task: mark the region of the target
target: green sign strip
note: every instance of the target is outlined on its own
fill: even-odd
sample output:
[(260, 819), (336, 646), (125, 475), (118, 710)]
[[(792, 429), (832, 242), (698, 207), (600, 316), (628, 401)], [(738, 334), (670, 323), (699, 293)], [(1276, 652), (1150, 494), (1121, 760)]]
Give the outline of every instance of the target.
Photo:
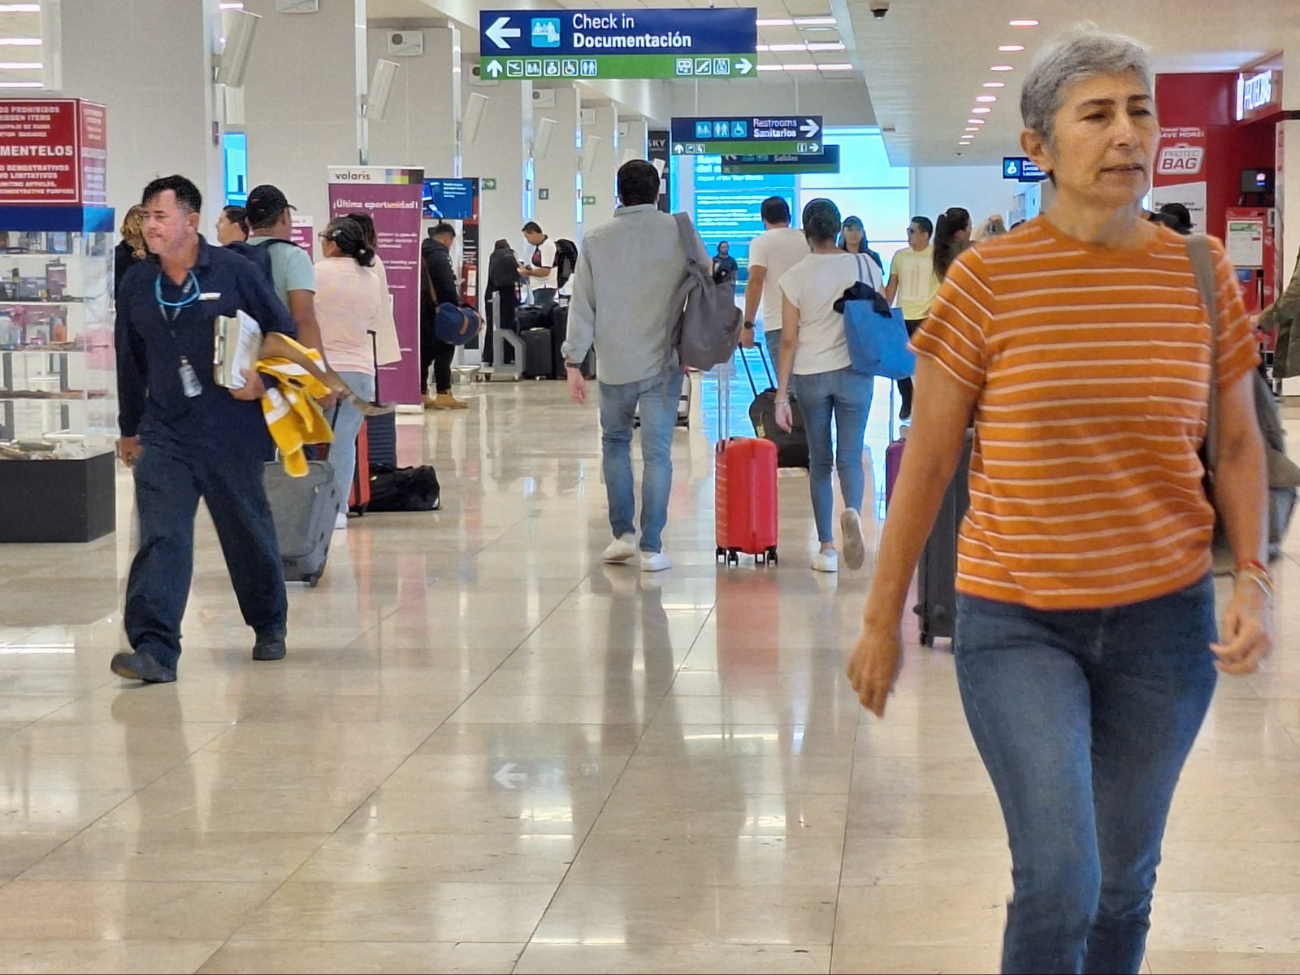
[(678, 155), (762, 155), (785, 154), (816, 155), (822, 153), (822, 142), (798, 142), (772, 139), (743, 141), (739, 140), (691, 142), (674, 142), (671, 147), (672, 153)]
[(700, 56), (657, 54), (653, 55), (609, 55), (545, 57), (487, 57), (480, 61), (480, 76), (490, 80), (513, 81), (556, 79), (680, 79), (729, 80), (757, 77), (756, 55), (745, 54)]
[(839, 161), (817, 163), (801, 161), (774, 165), (749, 164), (741, 163), (722, 163), (721, 170), (724, 175), (758, 175), (781, 174), (838, 174), (840, 170)]

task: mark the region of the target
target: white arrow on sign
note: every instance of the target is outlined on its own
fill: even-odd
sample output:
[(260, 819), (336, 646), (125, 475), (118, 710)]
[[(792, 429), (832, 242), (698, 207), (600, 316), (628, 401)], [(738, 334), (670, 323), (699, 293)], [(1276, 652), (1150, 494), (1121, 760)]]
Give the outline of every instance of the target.
[(506, 763), (493, 776), (494, 780), (507, 790), (516, 790), (519, 784), (527, 781), (528, 777), (527, 773), (513, 771), (517, 768), (516, 763)]
[(498, 78), (504, 69), (499, 61), (494, 60), (489, 62), (484, 70), (487, 74), (493, 78)]
[(496, 47), (505, 50), (512, 49), (507, 39), (521, 37), (521, 29), (509, 27), (510, 21), (508, 17), (501, 16), (486, 31), (488, 37)]
[(806, 138), (813, 138), (820, 132), (820, 125), (812, 119), (806, 119), (800, 126), (800, 132)]
[(749, 74), (753, 68), (753, 64), (747, 59), (743, 58), (736, 63), (736, 70), (741, 74)]

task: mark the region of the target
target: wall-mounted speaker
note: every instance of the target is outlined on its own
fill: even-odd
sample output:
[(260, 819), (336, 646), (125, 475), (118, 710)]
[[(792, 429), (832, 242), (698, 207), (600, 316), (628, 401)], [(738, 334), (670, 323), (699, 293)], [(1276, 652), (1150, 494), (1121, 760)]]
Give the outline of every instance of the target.
[(542, 118), (537, 124), (534, 145), (534, 158), (539, 159), (547, 158), (556, 125), (556, 120), (551, 118)]
[(226, 39), (217, 61), (216, 83), (232, 87), (242, 87), (257, 29), (262, 17), (243, 9), (226, 10), (227, 19), (225, 23)]
[(400, 65), (396, 62), (380, 59), (376, 63), (369, 87), (365, 109), (366, 118), (375, 121), (384, 119), (391, 96), (393, 87)]
[(470, 95), (465, 111), (462, 132), (463, 141), (472, 144), (476, 142), (479, 131), (490, 97), (474, 91)]

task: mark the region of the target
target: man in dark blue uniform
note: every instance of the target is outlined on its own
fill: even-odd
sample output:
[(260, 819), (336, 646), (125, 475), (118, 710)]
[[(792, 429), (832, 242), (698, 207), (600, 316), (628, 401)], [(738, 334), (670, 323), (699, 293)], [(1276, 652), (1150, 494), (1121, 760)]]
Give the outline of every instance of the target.
[(144, 232), (151, 257), (127, 272), (117, 298), (116, 345), (120, 407), (120, 459), (134, 471), (141, 539), (128, 582), (124, 622), (132, 652), (115, 655), (111, 670), (122, 677), (154, 683), (174, 682), (181, 649), (181, 626), (192, 581), (194, 521), (200, 497), (207, 502), (245, 622), (255, 631), (254, 660), (277, 660), (285, 656), (287, 602), (275, 530), (262, 479), (263, 465), (274, 451), (259, 402), (265, 386), (257, 373), (245, 373), (246, 386), (233, 391), (214, 384), (214, 318), (244, 310), (266, 331), (294, 335), (294, 322), (256, 266), (237, 254), (209, 245), (198, 232), (202, 198), (195, 184), (181, 176), (154, 180), (143, 192)]

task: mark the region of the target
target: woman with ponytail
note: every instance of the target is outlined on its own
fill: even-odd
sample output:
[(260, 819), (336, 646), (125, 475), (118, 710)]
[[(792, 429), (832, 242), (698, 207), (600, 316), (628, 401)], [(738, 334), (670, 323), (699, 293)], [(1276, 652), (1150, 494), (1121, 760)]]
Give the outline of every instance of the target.
[[(362, 225), (348, 216), (332, 220), (320, 236), (324, 258), (315, 265), (316, 279), (315, 307), (326, 358), (351, 389), (363, 400), (372, 400), (375, 394), (375, 366), (369, 331), (380, 332), (389, 314), (388, 301), (379, 277), (371, 269), (376, 261), (375, 251)], [(335, 529), (347, 529), (347, 502), (356, 464), (356, 442), (364, 417), (349, 402), (341, 401), (332, 416), (335, 439), (330, 455), (341, 502)]]
[(933, 262), (935, 274), (941, 282), (945, 279), (949, 269), (959, 254), (969, 246), (972, 228), (970, 214), (966, 209), (959, 207), (952, 207), (938, 217), (935, 229)]

